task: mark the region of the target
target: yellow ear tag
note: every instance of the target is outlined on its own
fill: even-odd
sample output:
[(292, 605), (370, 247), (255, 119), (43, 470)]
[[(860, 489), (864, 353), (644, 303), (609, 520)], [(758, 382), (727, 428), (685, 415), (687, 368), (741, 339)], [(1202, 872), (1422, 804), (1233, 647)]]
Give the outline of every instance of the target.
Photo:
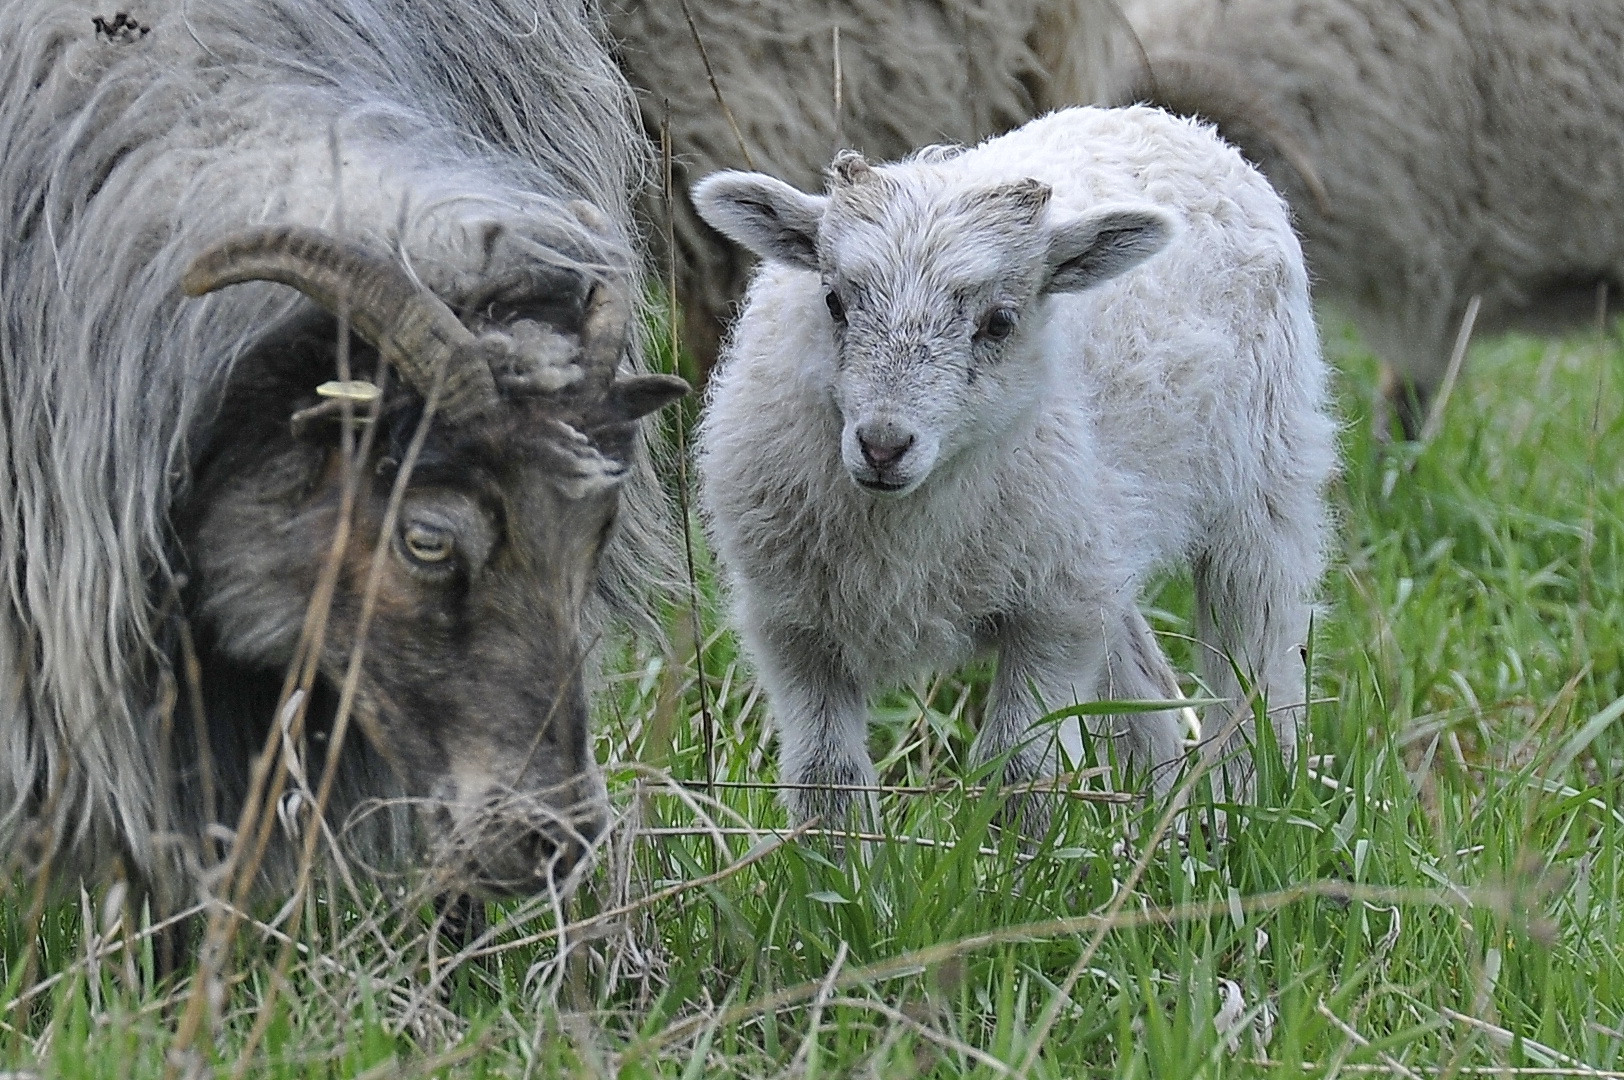
[(317, 386), (316, 392), (320, 397), (350, 401), (359, 404), (370, 404), (380, 396), (380, 389), (374, 384), (367, 381), (353, 380), (355, 381), (330, 381)]

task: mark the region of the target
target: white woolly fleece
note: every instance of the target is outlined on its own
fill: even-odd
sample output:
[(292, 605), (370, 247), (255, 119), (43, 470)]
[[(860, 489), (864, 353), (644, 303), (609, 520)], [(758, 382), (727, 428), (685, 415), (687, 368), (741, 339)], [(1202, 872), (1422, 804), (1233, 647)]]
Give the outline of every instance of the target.
[[(707, 526), (728, 577), (740, 630), (759, 667), (781, 735), (784, 780), (810, 784), (873, 779), (864, 739), (866, 696), (924, 671), (954, 666), (983, 648), (999, 654), (999, 672), (976, 749), (982, 760), (1027, 743), (1039, 712), (1083, 699), (1166, 696), (1135, 601), (1154, 570), (1180, 560), (1194, 567), (1209, 689), (1240, 701), (1230, 659), (1267, 694), (1289, 752), (1305, 681), (1300, 654), (1325, 553), (1327, 518), (1321, 491), (1335, 467), (1334, 433), (1301, 253), (1282, 202), (1257, 172), (1204, 126), (1147, 108), (1063, 110), (960, 153), (934, 151), (891, 165), (834, 169), (829, 197), (803, 196), (763, 179), (728, 173), (699, 185), (694, 202), (723, 231), (739, 227), (723, 203), (749, 216), (751, 201), (781, 199), (784, 221), (811, 220), (815, 255), (763, 265), (710, 390), (697, 452)], [(1102, 208), (1147, 208), (1173, 223), (1160, 253), (1084, 291), (1051, 291), (1054, 235)], [(878, 409), (943, 449), (913, 490), (887, 497), (855, 483), (849, 426)], [(1144, 714), (1105, 727), (1125, 737), (1125, 755), (1165, 785), (1182, 748), (1172, 715)], [(1018, 326), (1002, 343), (977, 336), (983, 306), (1011, 306)], [(789, 799), (804, 814), (842, 809), (840, 796), (811, 793)], [(1027, 744), (1012, 759), (1016, 774), (1047, 768), (1046, 756)], [(1031, 179), (1052, 191), (1036, 215), (1014, 185)], [(830, 291), (845, 301), (844, 324), (831, 317)]]

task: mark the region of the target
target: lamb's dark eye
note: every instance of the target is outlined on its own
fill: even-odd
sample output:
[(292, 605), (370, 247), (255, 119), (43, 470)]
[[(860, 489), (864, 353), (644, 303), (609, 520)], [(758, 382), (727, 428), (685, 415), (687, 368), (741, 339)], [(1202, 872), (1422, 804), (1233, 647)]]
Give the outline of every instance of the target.
[(1017, 324), (1017, 313), (1013, 308), (1000, 306), (993, 309), (985, 316), (977, 333), (978, 338), (989, 341), (1001, 341), (1008, 337)]
[(426, 568), (437, 567), (450, 561), (455, 553), (456, 547), (454, 536), (449, 530), (421, 522), (407, 522), (401, 532), (401, 544), (409, 559)]
[(838, 295), (833, 289), (829, 289), (825, 296), (825, 301), (830, 314), (834, 321), (841, 324), (846, 323), (846, 310)]

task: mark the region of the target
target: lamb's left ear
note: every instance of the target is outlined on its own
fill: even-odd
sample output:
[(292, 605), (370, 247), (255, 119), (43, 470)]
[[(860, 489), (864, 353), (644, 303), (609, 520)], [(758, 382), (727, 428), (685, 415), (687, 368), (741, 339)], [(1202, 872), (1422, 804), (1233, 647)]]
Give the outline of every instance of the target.
[(693, 204), (700, 217), (716, 230), (764, 259), (784, 261), (814, 271), (818, 269), (816, 245), (827, 198), (808, 194), (765, 174), (723, 170), (699, 180), (692, 190)]
[(1131, 269), (1163, 249), (1174, 236), (1178, 223), (1170, 213), (1149, 203), (1098, 207), (1078, 216), (1052, 214), (1049, 232), (1047, 292), (1075, 292), (1090, 288)]

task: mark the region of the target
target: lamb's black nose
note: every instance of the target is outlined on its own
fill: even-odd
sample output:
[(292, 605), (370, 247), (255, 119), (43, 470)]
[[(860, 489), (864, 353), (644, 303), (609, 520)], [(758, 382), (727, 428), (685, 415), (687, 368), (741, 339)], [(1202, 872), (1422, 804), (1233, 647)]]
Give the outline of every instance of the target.
[(874, 469), (883, 470), (895, 464), (915, 442), (914, 436), (889, 423), (859, 426), (856, 433), (861, 451), (867, 463)]

